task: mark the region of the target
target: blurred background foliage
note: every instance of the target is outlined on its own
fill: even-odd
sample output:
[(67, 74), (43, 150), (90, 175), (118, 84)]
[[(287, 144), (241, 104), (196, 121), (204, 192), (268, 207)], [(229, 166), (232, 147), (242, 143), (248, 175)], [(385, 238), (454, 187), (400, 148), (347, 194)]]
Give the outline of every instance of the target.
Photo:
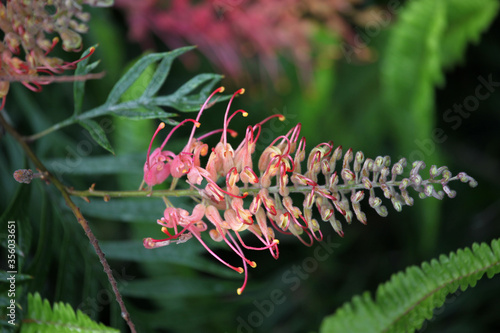
[[(243, 278), (219, 264), (195, 241), (148, 251), (141, 246), (143, 237), (161, 237), (155, 220), (163, 214), (164, 204), (160, 199), (114, 199), (106, 203), (94, 197), (90, 203), (75, 199), (88, 220), (112, 267), (139, 332), (301, 332), (317, 330), (323, 318), (357, 294), (373, 290), (397, 271), (462, 247), (496, 238), (500, 235), (499, 156), (500, 56), (498, 2), (492, 1), (332, 1), (326, 10), (321, 1), (304, 1), (292, 14), (309, 23), (281, 44), (265, 49), (257, 34), (271, 34), (278, 39), (280, 29), (299, 28), (293, 19), (263, 26), (255, 22), (252, 36), (223, 34), (225, 26), (247, 16), (255, 20), (262, 1), (223, 1), (207, 8), (219, 15), (206, 22), (207, 26), (224, 27), (202, 36), (203, 24), (185, 33), (192, 21), (180, 26), (169, 35), (168, 2), (147, 1), (142, 4), (120, 0), (114, 9), (91, 9), (90, 31), (84, 36), (84, 47), (99, 44), (93, 59), (101, 59), (100, 69), (107, 71), (104, 79), (87, 82), (83, 110), (101, 105), (126, 68), (145, 52), (164, 51), (200, 40), (200, 48), (181, 61), (176, 60), (162, 91), (170, 93), (197, 74), (209, 71), (227, 75), (221, 82), (231, 92), (243, 86), (248, 91), (234, 102), (233, 109), (243, 108), (250, 116), (230, 123), (239, 132), (274, 112), (287, 115), (285, 122), (270, 122), (263, 131), (261, 148), (300, 121), (309, 147), (326, 141), (365, 152), (365, 156), (389, 155), (395, 160), (405, 157), (448, 166), (452, 172), (465, 171), (480, 183), (474, 190), (463, 184), (451, 184), (458, 194), (455, 199), (417, 201), (399, 213), (391, 209), (388, 218), (381, 218), (365, 204), (368, 226), (355, 223), (344, 228), (346, 236), (340, 239), (327, 224), (322, 228), (326, 241), (335, 244), (327, 259), (309, 267), (319, 244), (307, 248), (291, 237), (280, 238), (280, 258), (276, 261), (266, 253), (253, 253), (249, 256), (259, 264), (250, 271), (249, 285), (241, 297), (235, 293)], [(103, 270), (85, 235), (54, 189), (40, 182), (21, 186), (11, 176), (14, 170), (31, 166), (11, 137), (2, 133), (0, 152), (2, 221), (17, 220), (20, 268), (27, 278), (17, 282), (22, 301), (27, 293), (37, 291), (51, 301), (66, 301), (96, 319), (126, 332)], [(82, 128), (74, 125), (38, 140), (33, 148), (49, 169), (58, 161), (70, 167), (58, 177), (75, 189), (85, 189), (95, 182), (97, 189), (136, 189), (139, 185), (148, 144), (158, 122), (151, 120), (134, 121), (112, 117), (112, 129), (107, 133), (117, 155), (111, 155), (88, 138)], [(430, 332), (498, 332), (500, 280), (497, 276), (464, 293), (453, 294), (421, 331)], [(72, 84), (54, 84), (35, 94), (13, 83), (5, 109), (20, 133), (32, 134), (72, 115)], [(225, 105), (216, 104), (201, 120), (203, 130), (221, 128)], [(135, 6), (144, 19), (158, 5), (164, 16), (143, 26), (129, 17)], [(235, 48), (233, 58), (214, 60), (214, 54), (240, 46), (245, 37), (252, 52), (246, 54)], [(181, 149), (187, 132), (179, 131), (169, 150)], [(178, 207), (192, 207), (190, 198), (171, 200)], [(182, 9), (196, 18), (202, 10), (194, 5)], [(329, 9), (337, 13), (327, 19), (318, 14)], [(295, 43), (306, 48), (291, 54)], [(231, 253), (219, 247), (220, 253), (230, 258)], [(76, 150), (85, 141), (86, 150)]]

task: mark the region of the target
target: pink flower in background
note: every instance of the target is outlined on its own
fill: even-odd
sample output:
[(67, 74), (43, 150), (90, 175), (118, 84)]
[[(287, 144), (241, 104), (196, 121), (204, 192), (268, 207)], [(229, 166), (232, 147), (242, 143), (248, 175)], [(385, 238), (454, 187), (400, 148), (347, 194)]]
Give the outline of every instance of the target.
[(353, 33), (341, 15), (353, 12), (352, 4), (354, 0), (319, 1), (315, 0), (250, 1), (246, 0), (217, 0), (193, 2), (188, 0), (161, 1), (157, 0), (134, 1), (130, 0), (116, 0), (116, 6), (124, 11), (130, 27), (129, 35), (131, 39), (138, 42), (145, 48), (153, 47), (152, 33), (162, 40), (170, 49), (188, 45), (195, 45), (221, 70), (234, 78), (242, 78), (244, 62), (254, 60), (258, 61), (261, 74), (265, 73), (275, 79), (279, 74), (278, 56), (285, 56), (295, 63), (302, 73), (307, 75), (312, 64), (312, 37), (318, 24), (324, 25), (335, 34), (348, 41), (352, 40)]

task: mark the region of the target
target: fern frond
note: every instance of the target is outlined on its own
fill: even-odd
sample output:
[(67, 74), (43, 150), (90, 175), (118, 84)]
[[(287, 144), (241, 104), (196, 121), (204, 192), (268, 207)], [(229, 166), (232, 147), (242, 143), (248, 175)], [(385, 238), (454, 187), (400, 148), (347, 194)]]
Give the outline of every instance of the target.
[(444, 68), (452, 66), (463, 58), (465, 49), (469, 42), (477, 42), (481, 34), (491, 23), (498, 12), (500, 3), (496, 0), (478, 0), (474, 1), (464, 0), (448, 0), (446, 16), (447, 23), (441, 44), (441, 50), (442, 64)]
[(459, 287), (463, 291), (470, 287), (474, 287), (484, 274), (491, 278), (500, 272), (500, 239), (495, 239), (489, 247), (486, 243), (479, 244), (474, 243), (471, 248), (460, 249), (448, 256), (442, 255), (437, 259), (425, 262), (419, 267), (413, 266), (408, 268), (404, 273), (400, 272), (392, 276), (391, 280), (378, 287), (374, 300), (368, 291), (362, 295), (354, 297), (351, 302), (344, 305), (334, 314), (323, 321), (320, 333), (335, 332), (367, 333), (372, 332), (412, 332), (420, 328), (425, 320), (432, 318), (434, 309), (443, 305), (448, 294), (455, 292)]
[(21, 328), (21, 333), (45, 333), (66, 333), (70, 332), (89, 333), (104, 333), (108, 332), (116, 333), (120, 331), (113, 328), (108, 327), (101, 323), (97, 323), (92, 320), (86, 315), (79, 310), (76, 313), (69, 304), (65, 304), (61, 302), (55, 303), (52, 309), (48, 301), (42, 299), (38, 293), (28, 295), (28, 311), (27, 315), (23, 320)]

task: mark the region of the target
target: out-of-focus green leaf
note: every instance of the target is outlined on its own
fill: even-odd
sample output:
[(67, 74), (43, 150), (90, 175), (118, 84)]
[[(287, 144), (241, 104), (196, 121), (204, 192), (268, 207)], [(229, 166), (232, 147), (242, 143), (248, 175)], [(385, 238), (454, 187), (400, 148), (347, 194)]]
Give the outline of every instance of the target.
[(237, 284), (233, 281), (228, 282), (220, 279), (192, 277), (185, 277), (165, 277), (139, 280), (128, 282), (126, 286), (122, 289), (122, 293), (127, 296), (155, 299), (159, 298), (163, 300), (168, 299), (172, 299), (188, 297), (211, 297), (232, 292), (236, 293)]
[(116, 220), (123, 222), (132, 222), (143, 221), (141, 222), (155, 221), (162, 216), (165, 206), (160, 198), (151, 198), (121, 199), (113, 198), (108, 203), (98, 199), (94, 199), (88, 204), (82, 204), (80, 207), (85, 216)]
[[(142, 174), (142, 169), (147, 156), (145, 154), (135, 154), (111, 156), (93, 156), (81, 158), (80, 162), (68, 169), (65, 173), (69, 174), (86, 175), (104, 175), (124, 173), (138, 173)], [(66, 158), (55, 158), (42, 161), (50, 170), (58, 167), (56, 166), (66, 165)]]
[(448, 0), (445, 2), (447, 7), (446, 13), (447, 25), (440, 45), (442, 65), (446, 68), (454, 65), (463, 58), (468, 42), (478, 42), (480, 35), (492, 22), (495, 17), (498, 13), (500, 3), (496, 0), (478, 0), (474, 1), (462, 0)]
[(142, 239), (126, 241), (109, 241), (101, 242), (101, 247), (107, 258), (120, 260), (135, 261), (141, 263), (157, 263), (163, 265), (168, 264), (172, 264), (189, 267), (195, 269), (222, 277), (233, 278), (242, 276), (224, 266), (214, 259), (208, 258), (209, 259), (202, 258), (206, 251), (194, 238), (183, 244), (173, 244), (165, 247), (154, 249), (146, 249), (143, 245)]
[(415, 149), (414, 140), (421, 140), (429, 138), (434, 124), (434, 85), (443, 83), (443, 77), (441, 66), (440, 45), (446, 25), (446, 2), (429, 0), (419, 0), (407, 3), (405, 8), (401, 9), (401, 14), (397, 22), (392, 28), (384, 57), (382, 63), (382, 91), (386, 104), (387, 118), (392, 127), (393, 134), (401, 153), (408, 153)]
[(84, 120), (80, 120), (78, 123), (88, 131), (93, 139), (103, 148), (110, 152), (114, 155), (114, 151), (107, 137), (105, 132), (100, 125), (96, 122), (92, 120), (88, 119)]

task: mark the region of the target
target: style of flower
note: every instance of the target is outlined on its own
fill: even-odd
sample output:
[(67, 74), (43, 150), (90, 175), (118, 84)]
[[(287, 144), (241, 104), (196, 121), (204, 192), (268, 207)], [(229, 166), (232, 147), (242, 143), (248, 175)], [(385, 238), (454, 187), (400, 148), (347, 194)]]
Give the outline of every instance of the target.
[[(168, 206), (158, 221), (168, 238), (162, 239), (145, 238), (144, 246), (151, 249), (175, 243), (182, 243), (194, 237), (218, 260), (229, 268), (245, 275), (243, 284), (236, 292), (242, 293), (248, 281), (248, 266), (256, 268), (256, 263), (246, 257), (244, 250), (268, 250), (275, 259), (279, 257), (278, 243), (275, 232), (294, 236), (307, 246), (311, 246), (315, 240), (321, 241), (323, 237), (318, 220), (313, 216), (318, 215), (322, 221), (328, 222), (340, 236), (344, 235), (339, 215), (349, 224), (355, 218), (366, 225), (366, 215), (361, 209), (360, 203), (368, 193), (368, 204), (382, 217), (389, 213), (375, 189), (379, 188), (398, 212), (405, 205), (414, 205), (408, 189), (412, 188), (421, 198), (430, 197), (441, 199), (446, 195), (452, 199), (456, 193), (447, 186), (450, 181), (459, 180), (473, 187), (478, 185), (473, 178), (462, 172), (455, 176), (445, 167), (431, 166), (428, 180), (419, 175), (426, 165), (420, 161), (414, 162), (407, 178), (402, 177), (407, 162), (404, 158), (393, 164), (388, 156), (379, 156), (374, 159), (366, 158), (363, 153), (349, 149), (344, 153), (341, 146), (334, 148), (333, 142), (321, 143), (312, 149), (306, 159), (306, 139), (300, 136), (301, 125), (297, 124), (284, 135), (279, 136), (261, 153), (255, 170), (253, 163), (253, 157), (262, 126), (272, 118), (284, 119), (283, 115), (273, 115), (252, 126), (248, 126), (243, 141), (234, 149), (227, 139), (229, 122), (238, 114), (246, 115), (246, 111), (238, 110), (229, 115), (232, 99), (245, 91), (241, 89), (234, 93), (225, 112), (223, 128), (195, 139), (194, 134), (202, 113), (214, 94), (222, 92), (224, 88), (218, 88), (207, 100), (200, 110), (196, 119), (188, 119), (177, 125), (167, 137), (161, 147), (150, 154), (150, 145), (144, 170), (144, 180), (150, 187), (163, 182), (171, 175), (175, 181), (185, 176), (187, 185), (197, 192), (200, 200), (191, 213), (183, 209)], [(234, 253), (241, 258), (242, 266), (233, 266), (214, 253), (202, 239), (202, 233), (208, 230), (207, 223), (214, 227), (207, 232), (214, 241), (225, 242)], [(185, 148), (177, 155), (172, 152), (163, 150), (173, 131), (186, 122), (194, 122), (191, 135)], [(209, 148), (201, 139), (222, 131), (221, 140), (213, 147), (203, 168), (200, 158), (208, 154)], [(249, 231), (263, 244), (259, 247), (248, 246), (240, 233)], [(294, 202), (290, 193), (301, 193), (304, 198), (302, 202)], [(155, 132), (153, 139), (165, 125), (161, 124)]]

